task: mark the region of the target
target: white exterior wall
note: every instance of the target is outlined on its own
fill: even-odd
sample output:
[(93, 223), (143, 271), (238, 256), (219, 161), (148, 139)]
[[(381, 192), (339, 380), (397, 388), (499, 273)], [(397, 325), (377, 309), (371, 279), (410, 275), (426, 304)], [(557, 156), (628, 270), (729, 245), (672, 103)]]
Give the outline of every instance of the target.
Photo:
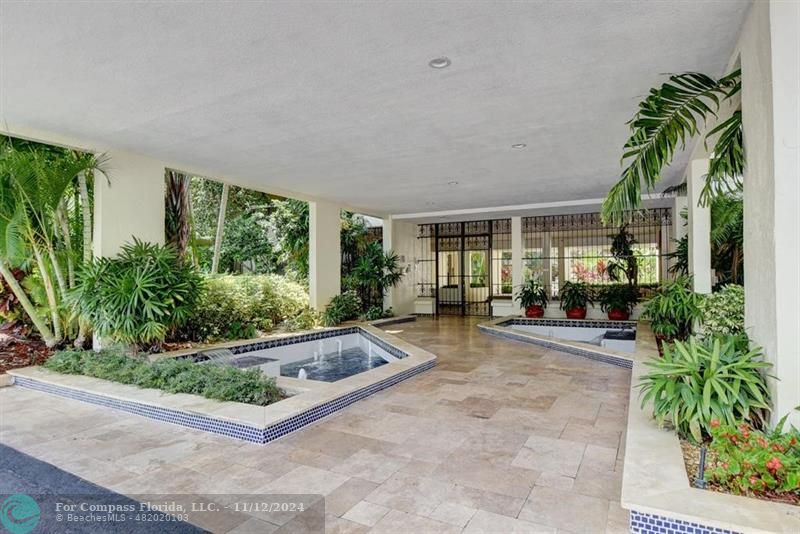
[(743, 26), (739, 44), (742, 73), (742, 107), (747, 165), (744, 182), (744, 256), (746, 311), (746, 325), (753, 342), (764, 347), (766, 359), (774, 365), (770, 373), (779, 378), (771, 382), (774, 406), (773, 421), (788, 413), (792, 424), (800, 426), (800, 413), (793, 409), (800, 404), (800, 218), (800, 163), (798, 131), (800, 127), (800, 83), (800, 2), (771, 1), (754, 3)]
[(400, 265), (405, 273), (403, 278), (399, 284), (388, 292), (384, 300), (384, 308), (391, 307), (396, 315), (414, 314), (414, 303), (416, 296), (415, 278), (416, 230), (416, 224), (398, 221), (386, 217), (383, 221), (383, 247), (386, 252), (392, 251), (400, 257)]
[(324, 310), (331, 298), (339, 294), (341, 290), (341, 252), (340, 231), (341, 225), (339, 205), (326, 202), (309, 202), (309, 294), (310, 306), (320, 311)]
[(96, 257), (108, 257), (116, 255), (123, 244), (131, 241), (134, 236), (141, 240), (153, 243), (163, 243), (165, 238), (165, 163), (153, 159), (123, 151), (114, 151), (107, 153), (110, 159), (107, 166), (108, 180), (97, 172), (94, 182), (94, 227), (93, 252)]

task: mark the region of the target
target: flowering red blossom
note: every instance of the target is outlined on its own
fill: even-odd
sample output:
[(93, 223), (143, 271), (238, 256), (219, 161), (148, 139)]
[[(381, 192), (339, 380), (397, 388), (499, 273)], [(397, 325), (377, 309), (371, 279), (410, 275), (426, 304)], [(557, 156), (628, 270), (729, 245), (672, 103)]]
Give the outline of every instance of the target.
[(776, 457), (772, 457), (766, 464), (767, 469), (773, 472), (774, 472), (782, 468), (783, 466), (779, 459)]

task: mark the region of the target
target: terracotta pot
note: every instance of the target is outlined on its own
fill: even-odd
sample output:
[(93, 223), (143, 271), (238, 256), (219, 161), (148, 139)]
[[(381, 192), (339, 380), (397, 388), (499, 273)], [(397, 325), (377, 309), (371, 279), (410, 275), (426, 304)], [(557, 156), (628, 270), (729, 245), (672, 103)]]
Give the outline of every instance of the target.
[(609, 309), (607, 313), (609, 321), (610, 320), (623, 321), (628, 320), (630, 315), (628, 311), (626, 310), (613, 309)]
[(538, 318), (543, 317), (544, 313), (544, 308), (539, 305), (534, 305), (526, 308), (525, 315), (530, 318)]
[(566, 317), (570, 319), (585, 319), (587, 311), (586, 308), (574, 308), (566, 310)]

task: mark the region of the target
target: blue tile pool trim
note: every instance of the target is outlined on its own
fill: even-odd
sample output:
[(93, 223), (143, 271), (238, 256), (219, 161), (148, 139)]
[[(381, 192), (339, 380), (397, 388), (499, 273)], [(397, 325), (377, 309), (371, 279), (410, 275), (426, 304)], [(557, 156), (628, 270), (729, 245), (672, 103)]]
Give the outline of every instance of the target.
[(546, 326), (567, 327), (600, 328), (616, 328), (621, 329), (625, 328), (630, 329), (636, 327), (637, 321), (588, 320), (560, 319), (530, 318), (524, 318), (520, 317), (507, 320), (497, 324), (497, 326), (526, 325)]
[(14, 376), (14, 384), (21, 387), (114, 409), (160, 421), (216, 434), (253, 443), (264, 444), (284, 436), (332, 414), (362, 399), (434, 367), (436, 363), (435, 359), (407, 369), (397, 374), (329, 401), (269, 426), (262, 428), (191, 412), (170, 409), (133, 401), (122, 400), (63, 386), (56, 385), (27, 377)]
[[(604, 352), (581, 348), (570, 345), (549, 341), (543, 338), (538, 338), (514, 331), (509, 328), (504, 328), (503, 325), (514, 324), (531, 324), (529, 319), (524, 319), (517, 323), (518, 319), (514, 319), (498, 324), (497, 326), (487, 325), (478, 325), (479, 329), (488, 334), (516, 341), (537, 345), (597, 361), (628, 369), (632, 369), (633, 364), (632, 360), (612, 355)], [(584, 327), (588, 326), (585, 321), (578, 321)], [(610, 322), (606, 321), (602, 321), (606, 327)], [(561, 323), (567, 322), (565, 321), (558, 321)]]
[[(363, 328), (356, 326), (350, 327), (325, 330), (261, 341), (250, 342), (232, 346), (225, 346), (234, 354), (239, 354), (301, 343), (352, 334), (358, 334), (368, 339), (390, 354), (400, 359), (407, 357), (407, 353), (394, 346)], [(195, 358), (199, 356), (201, 351), (185, 353), (180, 356), (183, 358)]]
[(637, 534), (738, 534), (737, 532), (721, 528), (708, 526), (692, 522), (650, 514), (639, 512), (631, 509), (629, 522), (630, 532)]

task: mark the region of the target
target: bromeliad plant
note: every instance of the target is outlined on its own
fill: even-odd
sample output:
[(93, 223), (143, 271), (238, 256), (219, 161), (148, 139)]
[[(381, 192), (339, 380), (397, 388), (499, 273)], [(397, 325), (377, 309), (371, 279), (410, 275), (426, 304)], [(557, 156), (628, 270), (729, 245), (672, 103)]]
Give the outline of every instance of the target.
[(567, 318), (576, 319), (584, 319), (586, 316), (586, 310), (587, 304), (593, 304), (593, 297), (591, 288), (586, 283), (566, 281), (560, 291), (560, 309), (565, 310)]
[(645, 362), (650, 371), (642, 377), (639, 384), (642, 408), (652, 401), (655, 420), (662, 425), (668, 420), (681, 436), (695, 442), (702, 442), (711, 435), (712, 421), (721, 421), (728, 425), (738, 425), (745, 422), (758, 429), (763, 428), (770, 408), (770, 399), (765, 377), (763, 371), (771, 365), (762, 359), (763, 354), (760, 348), (746, 349), (736, 336), (725, 336), (702, 342), (692, 338), (687, 344), (677, 340), (672, 346), (665, 346), (663, 358)]
[(800, 499), (800, 431), (794, 428), (784, 433), (785, 415), (773, 430), (764, 432), (752, 429), (748, 424), (732, 425), (722, 424), (717, 420), (712, 420), (711, 427), (712, 441), (710, 447), (714, 460), (705, 473), (706, 479), (735, 494), (772, 494), (792, 496), (795, 500)]
[(189, 318), (202, 292), (202, 279), (193, 267), (179, 258), (174, 248), (140, 241), (134, 237), (133, 243), (125, 244), (117, 258), (97, 258), (79, 274), (77, 288), (69, 297), (75, 313), (92, 325), (95, 333), (102, 337), (108, 337), (117, 342), (128, 344), (135, 350), (145, 347), (158, 346), (168, 333), (185, 322)]
[(525, 284), (521, 285), (515, 298), (525, 310), (526, 317), (542, 317), (549, 301), (546, 289), (536, 281), (530, 278)]

